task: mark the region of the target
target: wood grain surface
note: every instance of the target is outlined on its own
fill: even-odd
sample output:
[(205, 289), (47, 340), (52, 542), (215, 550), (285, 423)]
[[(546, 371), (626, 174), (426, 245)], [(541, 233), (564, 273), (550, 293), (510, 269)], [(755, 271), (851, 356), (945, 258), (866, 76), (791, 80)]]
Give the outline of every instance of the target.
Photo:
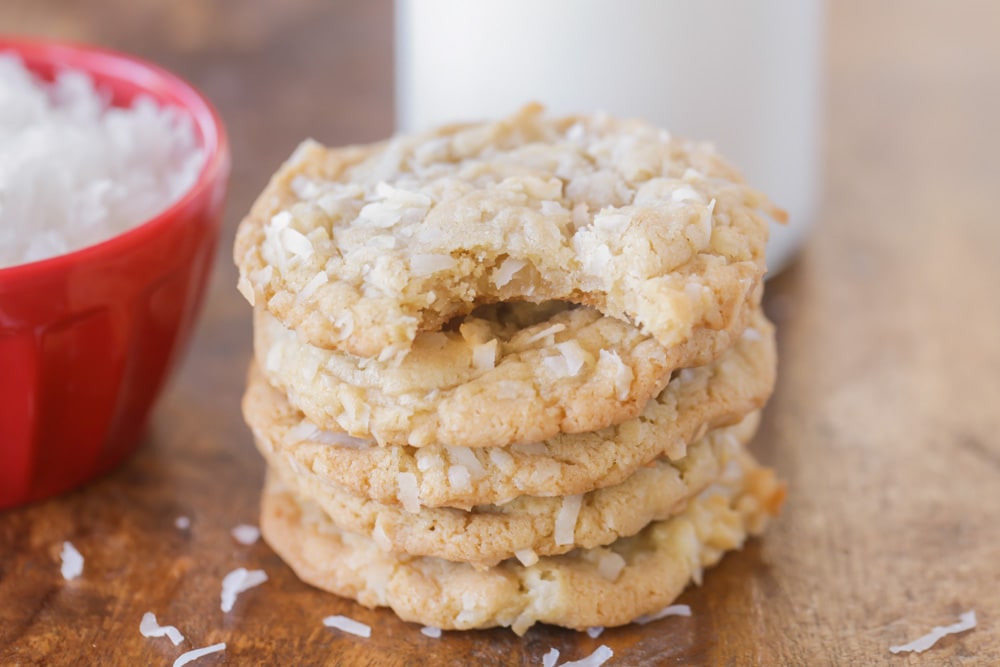
[[(614, 665), (1000, 665), (1000, 222), (997, 218), (1000, 144), (1000, 5), (987, 0), (944, 3), (935, 0), (830, 2), (825, 195), (820, 221), (798, 263), (768, 285), (767, 310), (779, 325), (781, 363), (778, 387), (753, 448), (790, 482), (786, 512), (765, 536), (730, 556), (681, 598), (694, 615), (605, 632), (598, 640), (560, 629), (536, 628), (520, 639), (508, 631), (449, 633), (434, 641), (386, 611), (370, 611), (302, 585), (263, 542), (242, 547), (228, 533), (238, 523), (255, 523), (264, 469), (238, 411), (250, 341), (250, 310), (237, 293), (228, 250), (235, 224), (281, 159), (306, 135), (334, 144), (378, 139), (392, 131), (390, 2), (175, 0), (171, 2), (5, 0), (0, 6), (0, 30), (101, 43), (151, 58), (193, 81), (219, 105), (231, 133), (235, 166), (224, 240), (203, 319), (185, 363), (160, 402), (139, 453), (112, 474), (62, 498), (0, 513), (0, 665), (167, 665), (185, 649), (225, 640), (228, 649), (195, 665), (538, 665), (551, 645), (578, 659), (605, 642), (615, 650)], [(908, 641), (970, 609), (978, 612), (979, 628), (942, 641), (924, 655), (891, 655), (887, 647)], [(240, 596), (231, 614), (219, 611), (220, 579), (236, 566), (265, 569), (270, 581)], [(149, 609), (187, 634), (183, 647), (139, 636), (139, 619)], [(71, 540), (87, 558), (83, 577), (66, 583), (58, 572), (62, 541)], [(320, 619), (331, 614), (348, 614), (374, 627), (369, 641), (324, 628)], [(177, 516), (191, 517), (188, 531), (174, 527)]]

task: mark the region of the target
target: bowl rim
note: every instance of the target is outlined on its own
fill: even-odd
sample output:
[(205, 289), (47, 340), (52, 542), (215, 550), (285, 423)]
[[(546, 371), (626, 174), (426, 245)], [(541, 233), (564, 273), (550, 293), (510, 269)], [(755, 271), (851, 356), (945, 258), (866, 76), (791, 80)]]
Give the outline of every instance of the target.
[(200, 135), (202, 149), (206, 151), (205, 161), (193, 185), (161, 212), (114, 236), (66, 253), (29, 262), (0, 268), (0, 282), (19, 281), (65, 273), (84, 262), (96, 262), (119, 255), (122, 250), (152, 240), (162, 228), (169, 225), (179, 212), (204, 195), (229, 168), (230, 161), (228, 136), (220, 114), (206, 96), (193, 85), (165, 68), (133, 55), (101, 46), (70, 41), (42, 38), (0, 35), (0, 53), (12, 53), (21, 58), (30, 71), (36, 63), (52, 63), (56, 68), (76, 69), (96, 78), (131, 80), (138, 90), (152, 91), (159, 87), (170, 92), (178, 101), (176, 106), (189, 114)]

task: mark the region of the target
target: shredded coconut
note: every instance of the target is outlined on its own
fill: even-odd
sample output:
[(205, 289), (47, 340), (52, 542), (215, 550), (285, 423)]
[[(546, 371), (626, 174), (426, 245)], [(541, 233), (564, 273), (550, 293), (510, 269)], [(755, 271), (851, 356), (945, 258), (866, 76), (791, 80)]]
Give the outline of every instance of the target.
[(611, 364), (614, 368), (614, 384), (617, 398), (624, 401), (628, 396), (631, 389), (631, 385), (634, 375), (631, 369), (622, 360), (617, 352), (601, 349), (599, 356), (599, 363)]
[(226, 612), (231, 611), (239, 594), (249, 589), (265, 582), (268, 578), (264, 570), (257, 570), (249, 571), (242, 567), (234, 570), (227, 574), (222, 581), (221, 600), (221, 611)]
[(472, 351), (472, 364), (475, 369), (481, 371), (492, 370), (495, 366), (496, 355), (498, 344), (497, 339), (492, 339), (485, 343), (473, 346)]
[(691, 608), (687, 605), (679, 604), (665, 607), (659, 611), (636, 618), (634, 622), (641, 625), (644, 625), (668, 616), (682, 616), (691, 617)]
[(280, 369), (283, 357), (283, 346), (279, 343), (274, 343), (268, 350), (265, 362), (265, 369), (272, 372), (278, 371)]
[(288, 436), (291, 442), (300, 442), (313, 439), (319, 433), (320, 429), (308, 420), (303, 419), (288, 431)]
[(313, 295), (318, 288), (327, 283), (329, 279), (327, 273), (324, 271), (319, 271), (298, 293), (298, 297), (301, 299), (305, 299)]
[(314, 251), (311, 241), (303, 234), (297, 230), (291, 227), (285, 227), (281, 232), (279, 237), (285, 250), (302, 259), (307, 259), (311, 257)]
[(602, 626), (595, 626), (589, 627), (586, 630), (587, 635), (591, 638), (596, 638), (600, 636), (604, 632), (605, 628)]
[(416, 277), (420, 277), (432, 274), (436, 272), (451, 269), (457, 264), (457, 260), (449, 255), (437, 254), (414, 254), (410, 260), (411, 273)]
[(468, 469), (472, 478), (478, 479), (486, 475), (486, 469), (480, 462), (475, 454), (470, 448), (462, 446), (452, 446), (447, 448), (450, 457), (462, 466)]
[(256, 296), (252, 284), (246, 276), (242, 275), (238, 278), (237, 289), (245, 298), (251, 306), (256, 306)]
[(543, 364), (556, 375), (562, 377), (577, 376), (587, 360), (587, 354), (577, 341), (573, 340), (556, 344), (555, 347), (559, 354), (542, 359)]
[(514, 458), (507, 452), (500, 448), (494, 447), (488, 448), (488, 455), (492, 463), (499, 468), (502, 472), (507, 473), (514, 466)]
[(706, 235), (706, 243), (710, 241), (713, 228), (713, 216), (716, 203), (716, 199), (713, 198), (709, 203), (706, 209), (706, 213), (703, 217), (703, 221), (704, 231)]
[(560, 655), (560, 651), (557, 648), (553, 647), (543, 656), (542, 663), (542, 667), (555, 667), (558, 661)]
[(516, 273), (526, 266), (527, 263), (523, 260), (507, 257), (493, 274), (492, 279), (495, 286), (499, 288), (509, 283), (513, 278)]
[(185, 652), (174, 661), (173, 667), (181, 667), (203, 656), (226, 650), (226, 643), (219, 643)]
[(366, 449), (374, 446), (373, 441), (355, 437), (343, 432), (339, 432), (317, 429), (318, 432), (311, 438), (316, 442), (321, 444), (334, 445), (355, 449)]
[(549, 336), (560, 332), (566, 329), (565, 325), (561, 323), (555, 323), (529, 336), (522, 341), (521, 342), (522, 345), (529, 345), (544, 339)]
[(598, 563), (598, 573), (605, 579), (612, 581), (616, 581), (626, 564), (625, 559), (617, 553), (609, 551), (600, 555)]
[(977, 624), (975, 611), (971, 610), (960, 615), (960, 620), (956, 623), (946, 626), (936, 626), (927, 634), (907, 644), (896, 646), (892, 646), (888, 649), (894, 654), (902, 652), (914, 652), (921, 653), (932, 647), (936, 642), (947, 635), (960, 633), (975, 628)]
[(418, 468), (421, 472), (425, 472), (430, 469), (442, 467), (444, 465), (444, 461), (442, 457), (435, 453), (427, 451), (422, 448), (417, 450), (416, 455)]
[(65, 580), (70, 580), (74, 579), (82, 574), (84, 563), (84, 559), (78, 550), (68, 541), (64, 541), (61, 553), (61, 573)]
[(388, 552), (392, 550), (392, 543), (385, 532), (383, 525), (377, 520), (376, 521), (372, 534), (372, 538), (382, 551)]
[(436, 639), (441, 637), (442, 631), (441, 629), (436, 627), (430, 626), (425, 626), (421, 628), (421, 633), (426, 636), (432, 638)]
[(515, 556), (520, 563), (525, 567), (529, 567), (535, 564), (539, 561), (539, 556), (535, 551), (529, 548), (519, 549), (515, 551)]
[(566, 360), (570, 375), (577, 375), (587, 360), (588, 354), (577, 341), (573, 340), (560, 343), (555, 346), (560, 352)]
[(178, 516), (175, 520), (174, 524), (177, 529), (182, 530), (186, 530), (190, 527), (191, 523), (190, 518), (186, 516)]
[(573, 543), (574, 539), (576, 522), (581, 508), (583, 496), (579, 494), (564, 497), (562, 505), (555, 520), (554, 539), (556, 545), (568, 545)]
[(327, 627), (335, 628), (342, 631), (358, 636), (366, 638), (370, 638), (371, 634), (371, 627), (365, 624), (345, 616), (339, 615), (334, 615), (323, 618), (323, 624)]
[(414, 514), (419, 513), (421, 505), (419, 497), (419, 490), (417, 480), (414, 473), (405, 472), (397, 474), (397, 479), (398, 491), (397, 496), (405, 511)]
[(250, 545), (255, 543), (260, 537), (260, 530), (256, 526), (245, 524), (239, 524), (231, 530), (231, 534), (236, 541), (244, 545)]
[(542, 442), (533, 442), (531, 443), (515, 443), (509, 446), (510, 448), (522, 454), (535, 455), (548, 455), (548, 447)]
[(599, 667), (607, 662), (614, 654), (612, 650), (606, 645), (602, 645), (587, 657), (575, 661), (563, 663), (562, 667)]
[(450, 485), (457, 489), (466, 489), (470, 488), (470, 475), (469, 471), (465, 466), (459, 465), (453, 465), (449, 467), (447, 472)]
[(139, 95), (129, 107), (111, 107), (104, 90), (98, 90), (91, 76), (79, 70), (60, 69), (51, 83), (35, 76), (15, 54), (0, 53), (0, 188), (0, 268), (35, 261), (77, 250), (120, 234), (161, 213), (195, 184), (206, 155), (199, 147), (191, 118), (176, 108), (162, 108), (148, 95)]
[(146, 612), (142, 617), (139, 628), (140, 632), (143, 637), (152, 638), (165, 636), (176, 646), (184, 641), (184, 637), (176, 627), (171, 625), (165, 626), (159, 625), (155, 616), (152, 612)]

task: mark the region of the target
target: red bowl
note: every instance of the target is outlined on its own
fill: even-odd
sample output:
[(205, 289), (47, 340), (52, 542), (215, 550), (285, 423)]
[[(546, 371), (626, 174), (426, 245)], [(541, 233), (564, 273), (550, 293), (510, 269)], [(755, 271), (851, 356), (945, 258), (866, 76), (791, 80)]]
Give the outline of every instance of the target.
[(89, 72), (100, 89), (110, 92), (113, 105), (127, 105), (137, 94), (147, 94), (161, 104), (177, 107), (190, 115), (207, 158), (195, 185), (165, 212), (109, 240), (60, 256), (0, 270), (0, 508), (37, 500), (68, 490), (114, 467), (134, 450), (142, 435), (150, 410), (191, 335), (214, 259), (230, 168), (228, 143), (221, 119), (210, 103), (188, 83), (155, 65), (104, 49), (34, 40), (0, 38), (0, 52), (16, 52), (30, 69), (47, 78), (68, 67)]

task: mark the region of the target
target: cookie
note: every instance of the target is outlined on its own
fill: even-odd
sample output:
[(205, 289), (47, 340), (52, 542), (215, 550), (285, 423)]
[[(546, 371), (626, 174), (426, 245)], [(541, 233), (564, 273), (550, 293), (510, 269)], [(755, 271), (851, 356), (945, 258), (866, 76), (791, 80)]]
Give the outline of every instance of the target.
[(775, 351), (773, 327), (759, 314), (753, 325), (725, 355), (708, 366), (687, 369), (674, 374), (667, 387), (649, 404), (638, 418), (596, 432), (557, 436), (542, 443), (501, 448), (470, 448), (433, 445), (422, 447), (377, 447), (373, 443), (318, 428), (288, 402), (282, 393), (271, 388), (256, 368), (251, 367), (242, 413), (258, 441), (270, 449), (289, 452), (301, 467), (354, 493), (385, 503), (398, 502), (400, 472), (413, 475), (421, 503), (427, 507), (449, 506), (467, 509), (476, 504), (504, 504), (519, 496), (573, 495), (619, 483), (652, 460), (662, 456), (677, 460), (685, 455), (687, 445), (714, 428), (734, 424), (764, 404), (772, 390), (775, 373)]
[[(294, 458), (275, 453), (258, 444), (272, 471), (300, 497), (317, 502), (338, 528), (371, 537), (387, 550), (418, 556), (429, 556), (468, 563), (479, 569), (489, 568), (510, 557), (528, 562), (540, 556), (563, 554), (577, 547), (589, 548), (606, 545), (621, 537), (635, 534), (652, 521), (664, 520), (677, 513), (691, 498), (713, 482), (745, 443), (735, 436), (741, 429), (736, 427), (714, 430), (689, 448), (687, 456), (676, 462), (658, 458), (618, 484), (574, 496), (558, 497), (523, 496), (502, 505), (478, 505), (470, 510), (421, 507), (412, 477), (408, 494), (401, 494), (402, 505), (380, 503), (350, 492), (296, 465)], [(744, 438), (752, 436), (752, 430), (742, 429)]]
[(233, 254), (240, 273), (239, 288), (251, 304), (260, 304), (311, 344), (368, 358), (390, 359), (408, 350), (419, 331), (434, 331), (485, 302), (561, 300), (581, 304), (632, 324), (667, 347), (685, 342), (697, 328), (726, 329), (763, 278), (767, 223), (761, 212), (782, 217), (763, 195), (747, 186), (710, 146), (679, 140), (647, 123), (598, 115), (550, 119), (535, 105), (499, 122), (448, 127), (370, 145), (328, 149), (314, 142), (303, 143), (271, 179), (238, 229)]
[(618, 626), (670, 604), (691, 581), (700, 582), (702, 569), (716, 563), (728, 551), (740, 548), (748, 535), (759, 533), (781, 505), (785, 491), (772, 472), (742, 454), (734, 475), (723, 479), (692, 500), (684, 511), (668, 520), (653, 523), (634, 536), (617, 540), (607, 547), (575, 550), (562, 556), (543, 557), (529, 567), (511, 559), (485, 571), (463, 564), (430, 557), (413, 557), (385, 552), (371, 539), (337, 529), (317, 504), (297, 498), (270, 474), (263, 495), (261, 525), (263, 537), (303, 581), (371, 607), (389, 606), (401, 619), (451, 630), (508, 626), (521, 635), (537, 621), (581, 630), (593, 626)]
[(496, 447), (518, 442), (537, 442), (562, 433), (591, 432), (635, 417), (663, 389), (675, 369), (703, 365), (716, 359), (732, 345), (749, 322), (764, 327), (755, 311), (759, 290), (730, 324), (733, 329), (697, 329), (686, 342), (668, 349), (626, 323), (585, 307), (567, 308), (565, 303), (513, 304), (484, 308), (456, 323), (451, 330), (420, 333), (401, 362), (379, 362), (308, 345), (263, 308), (255, 308), (254, 344), (256, 361), (273, 385), (287, 393), (292, 403), (320, 427), (372, 439), (382, 445)]

